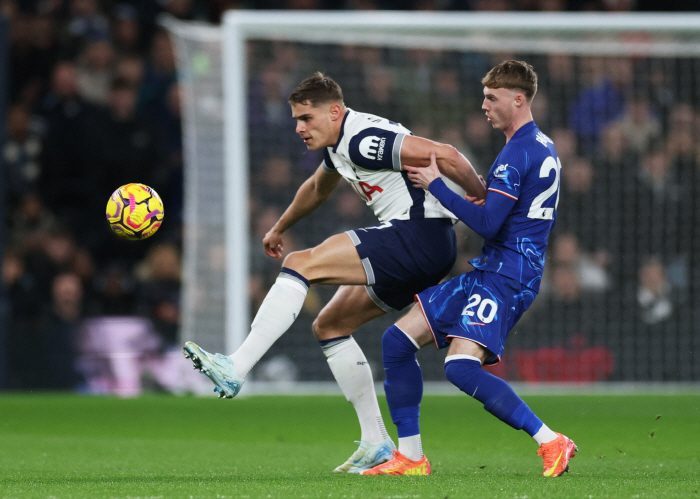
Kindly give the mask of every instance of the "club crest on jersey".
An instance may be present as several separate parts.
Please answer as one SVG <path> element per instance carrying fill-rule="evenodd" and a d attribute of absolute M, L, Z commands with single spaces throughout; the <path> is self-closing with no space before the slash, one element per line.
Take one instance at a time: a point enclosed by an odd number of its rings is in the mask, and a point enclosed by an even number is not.
<path fill-rule="evenodd" d="M 538 132 L 535 138 L 539 142 L 545 146 L 547 146 L 548 143 L 552 143 L 553 145 L 553 141 L 551 139 L 541 132 Z"/>
<path fill-rule="evenodd" d="M 360 153 L 367 159 L 381 161 L 383 157 L 385 148 L 386 138 L 384 137 L 381 138 L 376 136 L 368 136 L 361 140 L 358 148 Z"/>

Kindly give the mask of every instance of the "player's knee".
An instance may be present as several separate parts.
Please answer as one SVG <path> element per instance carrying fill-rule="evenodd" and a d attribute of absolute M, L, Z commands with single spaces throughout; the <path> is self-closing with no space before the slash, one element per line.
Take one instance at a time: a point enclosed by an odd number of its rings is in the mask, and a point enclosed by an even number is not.
<path fill-rule="evenodd" d="M 308 265 L 309 259 L 309 250 L 300 251 L 291 253 L 285 257 L 283 263 L 283 267 L 291 269 L 297 272 L 306 278 L 310 279 L 308 275 L 309 271 Z"/>
<path fill-rule="evenodd" d="M 415 359 L 415 354 L 418 349 L 414 343 L 406 336 L 407 335 L 394 324 L 386 330 L 382 337 L 382 354 L 385 367 L 390 366 L 394 363 L 401 363 L 405 358 Z"/>
<path fill-rule="evenodd" d="M 314 321 L 312 325 L 312 330 L 315 337 L 320 341 L 328 340 L 351 335 L 353 331 L 346 328 L 339 327 L 322 312 Z"/>
<path fill-rule="evenodd" d="M 478 361 L 465 359 L 451 360 L 445 364 L 445 374 L 447 379 L 458 388 L 471 396 L 476 392 L 478 375 L 481 371 L 481 365 Z"/>

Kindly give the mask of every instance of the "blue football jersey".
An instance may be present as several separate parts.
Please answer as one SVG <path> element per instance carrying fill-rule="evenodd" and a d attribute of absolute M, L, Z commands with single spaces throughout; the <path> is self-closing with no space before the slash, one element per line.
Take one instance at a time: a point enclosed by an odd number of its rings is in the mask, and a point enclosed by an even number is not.
<path fill-rule="evenodd" d="M 550 232 L 556 220 L 556 208 L 559 200 L 561 164 L 552 141 L 542 133 L 533 121 L 521 127 L 501 151 L 489 171 L 486 186 L 495 195 L 504 195 L 517 200 L 497 234 L 492 238 L 485 240 L 481 256 L 470 261 L 476 269 L 498 273 L 519 281 L 535 292 L 539 290 L 545 263 L 545 255 Z"/>

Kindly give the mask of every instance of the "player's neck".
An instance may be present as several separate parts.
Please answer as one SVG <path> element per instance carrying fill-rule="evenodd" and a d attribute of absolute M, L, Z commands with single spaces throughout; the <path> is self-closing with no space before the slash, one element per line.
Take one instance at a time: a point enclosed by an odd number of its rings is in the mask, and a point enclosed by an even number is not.
<path fill-rule="evenodd" d="M 520 116 L 515 116 L 509 127 L 503 130 L 506 137 L 506 143 L 508 143 L 513 136 L 521 127 L 534 120 L 530 111 L 529 110 Z"/>
<path fill-rule="evenodd" d="M 345 115 L 347 114 L 348 108 L 343 106 L 340 113 L 340 118 L 332 122 L 333 132 L 332 143 L 326 147 L 333 147 L 337 142 L 340 136 L 343 126 Z"/>

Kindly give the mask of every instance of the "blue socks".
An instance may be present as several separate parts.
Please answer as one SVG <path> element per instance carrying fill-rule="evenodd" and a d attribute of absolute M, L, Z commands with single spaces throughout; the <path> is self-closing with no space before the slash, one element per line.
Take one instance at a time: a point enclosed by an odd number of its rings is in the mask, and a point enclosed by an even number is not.
<path fill-rule="evenodd" d="M 416 357 L 417 347 L 397 326 L 393 325 L 385 331 L 382 340 L 382 351 L 385 374 L 384 384 L 386 396 L 393 422 L 397 427 L 399 439 L 419 434 L 419 407 L 422 399 L 423 389 L 422 372 Z"/>
<path fill-rule="evenodd" d="M 386 396 L 393 422 L 397 427 L 399 439 L 419 435 L 419 407 L 422 399 L 423 389 L 422 372 L 416 357 L 417 347 L 413 341 L 396 326 L 392 325 L 385 332 L 382 338 L 382 349 L 385 378 L 384 384 Z M 532 437 L 543 427 L 543 423 L 505 381 L 483 370 L 478 360 L 447 357 L 445 365 L 446 378 L 464 392 L 482 403 L 486 410 L 515 429 L 525 431 Z"/>
<path fill-rule="evenodd" d="M 445 364 L 446 378 L 464 392 L 484 404 L 486 410 L 515 429 L 523 429 L 531 436 L 535 435 L 542 426 L 542 422 L 512 389 L 505 381 L 483 370 L 478 360 L 462 359 L 449 360 L 449 356 Z"/>

